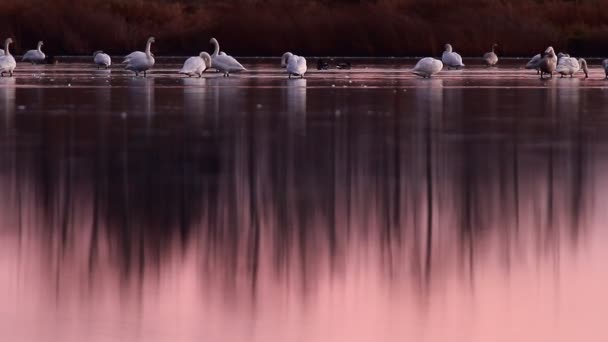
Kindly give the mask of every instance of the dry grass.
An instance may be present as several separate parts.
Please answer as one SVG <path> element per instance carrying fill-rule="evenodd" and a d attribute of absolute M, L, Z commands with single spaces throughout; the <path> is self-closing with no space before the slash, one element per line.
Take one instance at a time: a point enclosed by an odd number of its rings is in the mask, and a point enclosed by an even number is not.
<path fill-rule="evenodd" d="M 193 54 L 202 49 L 211 49 L 207 43 L 211 36 L 217 37 L 228 52 L 237 55 L 277 55 L 287 50 L 308 55 L 347 55 L 378 56 L 439 55 L 445 42 L 450 42 L 464 55 L 476 56 L 488 50 L 492 43 L 499 42 L 501 55 L 528 56 L 551 44 L 558 50 L 580 55 L 608 55 L 608 11 L 602 11 L 603 0 L 458 0 L 411 0 L 343 1 L 315 0 L 306 1 L 256 0 L 243 1 L 147 0 L 3 0 L 0 4 L 0 33 L 17 38 L 16 52 L 33 47 L 38 39 L 44 39 L 46 50 L 52 54 L 87 54 L 100 48 L 118 55 L 136 48 L 142 49 L 147 35 L 157 36 L 156 54 Z"/>

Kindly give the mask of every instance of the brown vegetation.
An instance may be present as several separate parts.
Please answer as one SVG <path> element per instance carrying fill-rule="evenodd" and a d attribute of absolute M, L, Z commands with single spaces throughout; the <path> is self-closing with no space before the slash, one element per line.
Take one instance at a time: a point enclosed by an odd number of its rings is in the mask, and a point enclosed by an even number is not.
<path fill-rule="evenodd" d="M 11 36 L 17 39 L 16 51 L 21 52 L 34 46 L 37 40 L 44 39 L 46 51 L 52 54 L 87 54 L 100 48 L 117 55 L 136 48 L 142 49 L 148 35 L 158 37 L 154 50 L 159 54 L 193 54 L 202 49 L 211 49 L 207 42 L 211 36 L 217 37 L 228 52 L 235 55 L 277 55 L 287 50 L 308 55 L 393 56 L 438 55 L 446 42 L 451 42 L 462 55 L 476 56 L 488 50 L 493 42 L 498 42 L 500 55 L 525 56 L 535 53 L 551 44 L 558 50 L 580 55 L 608 56 L 608 12 L 602 9 L 605 0 L 380 0 L 373 1 L 283 0 L 175 0 L 3 0 L 0 4 L 0 37 Z"/>

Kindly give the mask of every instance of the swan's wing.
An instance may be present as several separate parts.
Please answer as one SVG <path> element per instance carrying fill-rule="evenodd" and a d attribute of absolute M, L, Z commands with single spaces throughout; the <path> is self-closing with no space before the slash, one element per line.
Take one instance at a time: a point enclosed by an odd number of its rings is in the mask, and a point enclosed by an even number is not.
<path fill-rule="evenodd" d="M 14 69 L 16 65 L 16 61 L 12 55 L 5 55 L 0 57 L 0 70 L 4 71 Z"/>
<path fill-rule="evenodd" d="M 443 63 L 448 65 L 449 66 L 465 66 L 462 62 L 462 58 L 458 53 L 452 52 L 444 52 L 442 56 L 442 61 Z"/>
<path fill-rule="evenodd" d="M 186 60 L 181 70 L 180 69 L 180 73 L 185 74 L 197 74 L 201 72 L 205 69 L 205 63 L 203 59 L 197 56 L 193 57 L 191 57 Z"/>
<path fill-rule="evenodd" d="M 293 55 L 295 56 L 291 57 L 288 63 L 287 67 L 287 71 L 292 74 L 301 75 L 305 74 L 307 70 L 307 63 L 305 58 L 304 57 Z"/>
<path fill-rule="evenodd" d="M 140 51 L 136 51 L 124 57 L 123 63 L 129 63 L 129 62 L 131 59 L 144 58 L 146 57 L 146 53 Z"/>
<path fill-rule="evenodd" d="M 5 55 L 4 50 L 0 50 L 0 56 L 4 56 Z"/>
<path fill-rule="evenodd" d="M 442 70 L 443 66 L 443 62 L 431 57 L 427 57 L 420 60 L 411 71 L 416 75 L 427 76 L 434 74 Z"/>
<path fill-rule="evenodd" d="M 246 70 L 236 59 L 231 56 L 225 55 L 217 55 L 212 60 L 212 67 L 213 67 L 221 71 L 236 72 Z"/>
<path fill-rule="evenodd" d="M 29 50 L 23 55 L 22 60 L 23 61 L 29 61 L 35 59 L 36 59 L 36 54 L 37 50 Z"/>
<path fill-rule="evenodd" d="M 110 56 L 104 53 L 99 53 L 95 56 L 94 60 L 95 64 L 99 65 L 110 66 L 111 64 L 111 60 Z"/>
<path fill-rule="evenodd" d="M 564 57 L 562 57 L 559 62 L 557 66 L 556 71 L 559 73 L 569 73 L 567 74 L 573 73 L 579 70 L 580 66 L 576 58 Z"/>
<path fill-rule="evenodd" d="M 528 69 L 537 69 L 541 60 L 541 56 L 542 55 L 538 54 L 534 56 L 533 56 L 531 60 L 527 63 L 525 68 Z"/>

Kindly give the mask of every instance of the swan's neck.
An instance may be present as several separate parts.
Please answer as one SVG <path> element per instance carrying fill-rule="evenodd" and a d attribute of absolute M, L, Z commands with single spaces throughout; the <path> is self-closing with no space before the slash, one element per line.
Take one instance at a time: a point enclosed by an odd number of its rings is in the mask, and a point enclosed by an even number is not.
<path fill-rule="evenodd" d="M 4 51 L 6 56 L 10 55 L 9 48 L 10 43 L 7 41 L 6 43 L 5 41 Z"/>
<path fill-rule="evenodd" d="M 151 46 L 152 42 L 150 41 L 148 41 L 146 45 L 145 52 L 147 56 L 151 56 Z"/>
<path fill-rule="evenodd" d="M 492 49 L 493 54 L 495 51 L 495 47 L 493 44 Z"/>
<path fill-rule="evenodd" d="M 214 49 L 214 51 L 212 57 L 218 56 L 220 51 L 219 43 L 217 41 L 213 41 Z"/>
<path fill-rule="evenodd" d="M 42 54 L 41 46 L 43 45 L 39 43 L 37 47 L 38 52 L 41 52 Z"/>
<path fill-rule="evenodd" d="M 588 68 L 586 60 L 582 59 L 579 62 L 586 76 L 588 76 Z"/>

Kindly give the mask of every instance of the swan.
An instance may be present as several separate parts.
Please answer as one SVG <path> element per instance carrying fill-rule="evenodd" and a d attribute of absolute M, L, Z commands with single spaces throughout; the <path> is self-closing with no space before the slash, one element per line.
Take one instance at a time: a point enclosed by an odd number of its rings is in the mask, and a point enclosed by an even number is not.
<path fill-rule="evenodd" d="M 421 76 L 424 78 L 429 78 L 433 75 L 441 71 L 443 67 L 443 63 L 439 60 L 431 57 L 427 57 L 421 59 L 415 66 L 411 71 L 415 75 Z"/>
<path fill-rule="evenodd" d="M 0 50 L 0 57 L 5 55 L 4 50 Z"/>
<path fill-rule="evenodd" d="M 307 70 L 307 63 L 305 58 L 300 56 L 295 55 L 290 52 L 283 53 L 281 60 L 281 67 L 285 67 L 290 79 L 292 75 L 303 78 Z"/>
<path fill-rule="evenodd" d="M 197 56 L 191 57 L 186 60 L 182 68 L 178 73 L 183 74 L 190 76 L 189 77 L 197 75 L 202 78 L 202 73 L 209 67 L 212 65 L 211 56 L 206 52 L 202 52 Z"/>
<path fill-rule="evenodd" d="M 602 66 L 605 72 L 605 78 L 608 79 L 608 59 L 604 59 L 602 63 Z"/>
<path fill-rule="evenodd" d="M 226 54 L 222 54 L 220 51 L 219 42 L 214 38 L 210 38 L 210 44 L 214 45 L 214 51 L 211 56 L 212 63 L 211 67 L 223 73 L 224 73 L 224 77 L 229 77 L 231 73 L 235 73 L 240 72 L 246 70 L 235 58 Z"/>
<path fill-rule="evenodd" d="M 497 47 L 499 45 L 495 43 L 492 45 L 491 52 L 488 52 L 483 55 L 483 58 L 486 63 L 487 66 L 494 66 L 496 65 L 498 61 L 498 57 L 496 53 L 495 52 L 495 47 Z"/>
<path fill-rule="evenodd" d="M 562 78 L 566 75 L 570 75 L 572 77 L 577 72 L 582 69 L 585 74 L 585 78 L 588 78 L 588 69 L 586 60 L 582 59 L 577 60 L 576 58 L 570 57 L 562 57 L 559 62 L 555 70 L 560 74 Z"/>
<path fill-rule="evenodd" d="M 445 45 L 445 50 L 442 55 L 442 62 L 449 68 L 455 68 L 457 69 L 461 67 L 465 66 L 462 62 L 462 58 L 458 53 L 454 52 L 453 53 L 452 47 L 449 43 Z"/>
<path fill-rule="evenodd" d="M 93 53 L 94 58 L 94 62 L 98 67 L 98 69 L 103 66 L 106 70 L 111 64 L 111 59 L 109 55 L 100 50 Z"/>
<path fill-rule="evenodd" d="M 544 53 L 540 54 L 534 55 L 530 61 L 529 61 L 525 67 L 527 69 L 534 69 L 537 71 L 537 75 L 540 72 L 539 65 L 542 58 L 544 54 L 548 52 L 549 50 L 553 51 L 555 61 L 557 62 L 559 58 L 564 57 L 569 57 L 569 55 L 561 53 L 561 51 L 556 57 L 554 53 L 553 47 L 549 46 L 545 51 Z"/>
<path fill-rule="evenodd" d="M 151 44 L 155 42 L 155 37 L 150 37 L 147 41 L 145 52 L 137 51 L 131 53 L 124 58 L 123 64 L 126 64 L 125 69 L 135 72 L 135 75 L 138 76 L 140 72 L 144 72 L 144 77 L 146 77 L 146 71 L 154 66 L 155 62 L 154 56 L 151 52 Z"/>
<path fill-rule="evenodd" d="M 44 62 L 46 56 L 45 55 L 40 48 L 44 45 L 43 41 L 39 41 L 37 45 L 37 49 L 27 51 L 22 57 L 22 61 L 29 62 L 33 63 L 31 64 L 36 64 Z"/>
<path fill-rule="evenodd" d="M 3 77 L 5 73 L 9 73 L 10 76 L 13 76 L 13 71 L 16 66 L 16 61 L 10 53 L 9 49 L 9 45 L 13 43 L 12 38 L 7 38 L 5 41 L 4 51 L 4 55 L 0 57 L 0 76 Z"/>
<path fill-rule="evenodd" d="M 557 64 L 557 58 L 552 47 L 550 47 L 544 52 L 544 56 L 540 59 L 539 66 L 540 71 L 541 79 L 543 78 L 544 74 L 548 73 L 552 79 L 552 73 L 556 70 Z"/>

